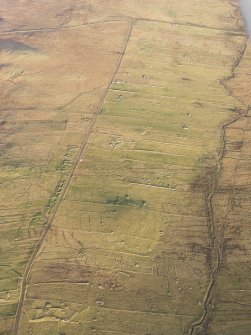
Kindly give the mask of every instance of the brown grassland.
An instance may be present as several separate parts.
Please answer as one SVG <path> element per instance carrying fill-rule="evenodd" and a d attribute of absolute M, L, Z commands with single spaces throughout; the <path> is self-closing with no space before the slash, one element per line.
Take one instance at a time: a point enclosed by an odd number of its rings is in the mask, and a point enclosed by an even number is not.
<path fill-rule="evenodd" d="M 251 51 L 237 1 L 233 0 L 86 0 L 39 1 L 31 0 L 2 0 L 0 11 L 0 310 L 0 335 L 249 335 L 251 325 L 251 266 L 250 262 L 251 162 L 251 116 L 249 108 L 251 101 L 250 75 Z"/>

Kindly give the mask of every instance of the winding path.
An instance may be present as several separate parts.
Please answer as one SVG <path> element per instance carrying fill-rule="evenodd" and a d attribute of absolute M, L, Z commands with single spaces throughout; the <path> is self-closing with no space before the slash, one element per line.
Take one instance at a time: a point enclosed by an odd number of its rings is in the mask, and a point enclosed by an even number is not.
<path fill-rule="evenodd" d="M 213 200 L 217 192 L 218 186 L 218 181 L 223 168 L 222 163 L 225 156 L 226 146 L 227 145 L 226 138 L 226 130 L 228 127 L 247 115 L 249 111 L 249 106 L 245 106 L 246 109 L 244 114 L 239 114 L 232 119 L 224 123 L 222 127 L 222 141 L 223 143 L 221 153 L 218 159 L 217 168 L 212 181 L 213 184 L 212 187 L 205 196 L 206 207 L 208 212 L 209 240 L 211 251 L 211 259 L 214 259 L 216 254 L 216 260 L 215 264 L 211 264 L 211 279 L 207 290 L 205 296 L 203 306 L 203 313 L 201 317 L 193 322 L 190 326 L 188 331 L 188 335 L 194 335 L 198 334 L 196 329 L 200 328 L 203 332 L 204 335 L 208 334 L 208 329 L 210 321 L 211 311 L 211 305 L 213 298 L 219 273 L 220 273 L 223 259 L 223 250 L 224 234 L 219 236 L 216 231 L 216 222 L 214 211 Z M 245 42 L 242 49 L 239 54 L 232 68 L 231 74 L 226 78 L 222 81 L 222 85 L 227 89 L 227 82 L 233 78 L 236 70 L 244 56 L 247 48 L 248 38 L 246 38 Z M 228 93 L 232 96 L 231 92 Z"/>

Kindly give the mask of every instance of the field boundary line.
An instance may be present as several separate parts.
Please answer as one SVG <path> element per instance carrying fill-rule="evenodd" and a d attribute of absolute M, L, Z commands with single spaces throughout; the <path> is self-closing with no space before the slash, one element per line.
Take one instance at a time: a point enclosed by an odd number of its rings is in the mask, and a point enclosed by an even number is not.
<path fill-rule="evenodd" d="M 110 77 L 106 88 L 102 96 L 98 105 L 96 113 L 94 117 L 91 125 L 88 132 L 85 136 L 81 145 L 80 151 L 70 174 L 63 190 L 60 196 L 53 212 L 49 219 L 48 219 L 40 238 L 37 243 L 35 247 L 28 263 L 25 270 L 22 280 L 18 305 L 13 329 L 12 334 L 17 335 L 19 330 L 19 327 L 23 305 L 25 300 L 27 285 L 31 270 L 41 247 L 52 225 L 52 223 L 59 209 L 62 202 L 65 198 L 71 182 L 79 165 L 81 159 L 83 159 L 89 140 L 92 134 L 99 116 L 102 114 L 102 111 L 105 100 L 110 88 L 114 81 L 118 72 L 125 54 L 132 32 L 134 24 L 134 20 L 126 20 L 129 26 L 123 42 L 122 49 L 118 52 L 119 56 L 116 63 L 115 68 Z"/>

